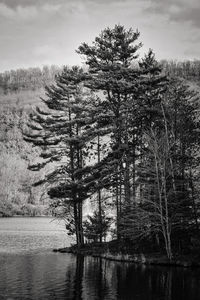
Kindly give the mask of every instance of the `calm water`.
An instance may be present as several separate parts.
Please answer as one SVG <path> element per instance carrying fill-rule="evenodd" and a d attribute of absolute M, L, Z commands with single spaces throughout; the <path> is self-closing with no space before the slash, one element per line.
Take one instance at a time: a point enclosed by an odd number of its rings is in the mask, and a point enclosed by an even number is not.
<path fill-rule="evenodd" d="M 200 270 L 196 270 L 179 268 L 155 267 L 140 266 L 133 264 L 111 262 L 99 259 L 88 257 L 78 257 L 68 254 L 53 253 L 51 249 L 55 247 L 61 247 L 69 245 L 71 241 L 66 236 L 63 225 L 50 222 L 50 218 L 14 218 L 10 219 L 0 219 L 0 299 L 22 299 L 46 299 L 93 300 L 100 299 L 110 300 L 114 299 L 139 300 L 200 300 Z"/>

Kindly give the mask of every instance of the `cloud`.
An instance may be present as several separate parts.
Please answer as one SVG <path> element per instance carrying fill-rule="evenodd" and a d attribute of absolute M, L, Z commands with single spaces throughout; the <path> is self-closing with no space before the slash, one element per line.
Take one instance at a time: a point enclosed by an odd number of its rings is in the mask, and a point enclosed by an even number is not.
<path fill-rule="evenodd" d="M 21 0 L 17 1 L 0 1 L 0 17 L 4 17 L 4 18 L 16 21 L 30 21 L 38 18 L 42 18 L 51 17 L 54 15 L 59 14 L 63 17 L 74 15 L 82 13 L 85 13 L 85 7 L 84 2 L 80 0 L 74 1 L 70 0 L 66 2 L 62 0 L 55 1 L 51 0 L 45 2 L 41 0 L 29 0 L 23 1 L 25 0 Z M 86 0 L 87 3 L 90 0 Z"/>
<path fill-rule="evenodd" d="M 50 4 L 46 3 L 48 4 L 45 4 L 42 6 L 42 10 L 47 12 L 48 13 L 53 13 L 57 12 L 61 9 L 61 5 L 59 4 L 53 4 L 55 5 Z"/>
<path fill-rule="evenodd" d="M 43 3 L 52 5 L 61 4 L 66 4 L 70 2 L 72 3 L 73 1 L 74 5 L 75 5 L 80 2 L 88 3 L 91 4 L 91 3 L 106 4 L 108 5 L 109 3 L 113 4 L 118 3 L 120 2 L 125 3 L 130 0 L 86 0 L 82 1 L 78 0 L 0 0 L 0 3 L 3 3 L 12 8 L 14 8 L 20 5 L 21 6 L 34 6 L 32 5 L 39 6 L 43 5 L 45 4 Z"/>
<path fill-rule="evenodd" d="M 36 7 L 46 4 L 54 5 L 66 2 L 65 0 L 0 0 L 0 3 L 2 3 L 9 7 L 10 8 L 14 9 L 19 6 L 23 7 L 38 6 Z"/>
<path fill-rule="evenodd" d="M 37 18 L 38 12 L 35 6 L 26 7 L 18 6 L 15 9 L 11 8 L 3 3 L 0 3 L 0 16 L 5 18 L 17 20 L 19 19 L 22 20 L 28 20 L 35 19 L 36 16 Z"/>
<path fill-rule="evenodd" d="M 199 0 L 163 0 L 151 0 L 151 6 L 146 9 L 150 12 L 153 12 L 157 14 L 163 14 L 168 16 L 169 20 L 176 22 L 188 22 L 194 26 L 199 27 L 200 27 L 200 5 Z"/>
<path fill-rule="evenodd" d="M 7 18 L 12 18 L 14 17 L 14 13 L 13 9 L 10 8 L 3 3 L 0 3 L 0 16 Z"/>

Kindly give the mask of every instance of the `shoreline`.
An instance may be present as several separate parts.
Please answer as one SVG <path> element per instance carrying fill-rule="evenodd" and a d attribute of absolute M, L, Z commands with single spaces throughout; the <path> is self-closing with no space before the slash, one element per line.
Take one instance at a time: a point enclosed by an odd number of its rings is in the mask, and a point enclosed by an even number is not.
<path fill-rule="evenodd" d="M 90 256 L 118 262 L 124 262 L 141 264 L 159 266 L 179 267 L 188 268 L 199 268 L 200 266 L 200 260 L 194 259 L 192 259 L 190 255 L 181 256 L 181 255 L 176 257 L 170 261 L 167 257 L 158 253 L 154 254 L 143 254 L 145 253 L 129 254 L 117 253 L 113 254 L 108 251 L 107 252 L 95 251 L 95 249 L 78 249 L 72 246 L 72 247 L 53 249 L 53 252 L 66 253 L 77 255 Z"/>

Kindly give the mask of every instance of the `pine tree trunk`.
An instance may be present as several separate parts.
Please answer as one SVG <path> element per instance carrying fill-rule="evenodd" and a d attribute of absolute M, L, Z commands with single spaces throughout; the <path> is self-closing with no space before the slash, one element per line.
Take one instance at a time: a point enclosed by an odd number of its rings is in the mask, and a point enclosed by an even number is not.
<path fill-rule="evenodd" d="M 80 222 L 82 219 L 80 212 L 82 215 L 82 207 L 80 207 L 78 202 L 79 200 L 79 198 L 77 202 L 77 195 L 76 191 L 72 189 L 73 211 L 74 209 L 74 222 L 76 238 L 77 245 L 79 248 L 82 244 L 83 240 L 83 234 L 82 223 L 80 226 Z M 70 144 L 70 160 L 71 178 L 72 182 L 75 183 L 74 170 L 75 170 L 74 161 L 74 150 L 72 144 Z M 70 123 L 70 129 L 69 134 L 71 138 L 73 136 L 72 127 Z M 71 110 L 69 109 L 68 113 L 69 117 L 69 121 L 71 121 Z"/>
<path fill-rule="evenodd" d="M 190 174 L 189 183 L 191 191 L 192 197 L 193 210 L 194 214 L 195 223 L 197 231 L 199 231 L 198 215 L 197 209 L 195 201 L 195 192 L 193 180 L 192 176 L 192 172 L 190 168 Z"/>
<path fill-rule="evenodd" d="M 82 219 L 82 202 L 79 202 L 78 205 L 78 230 L 80 245 L 81 247 L 84 243 L 84 236 L 83 232 Z"/>
<path fill-rule="evenodd" d="M 119 222 L 120 224 L 119 220 L 120 222 L 119 216 L 120 212 L 119 214 L 119 194 L 118 181 L 116 184 L 116 196 L 115 194 L 116 198 L 116 225 L 117 237 L 118 241 L 120 239 L 120 235 Z"/>
<path fill-rule="evenodd" d="M 125 144 L 126 148 L 125 153 L 125 168 L 124 179 L 125 197 L 125 201 L 126 203 L 130 203 L 130 153 L 128 139 L 128 127 L 127 123 L 128 113 L 126 110 L 125 119 Z"/>
<path fill-rule="evenodd" d="M 136 185 L 135 181 L 136 177 L 135 162 L 136 158 L 135 157 L 135 143 L 134 145 L 133 143 L 133 148 L 132 163 L 132 195 L 134 204 L 136 204 Z M 134 139 L 133 142 L 134 143 Z"/>
<path fill-rule="evenodd" d="M 99 186 L 98 191 L 98 203 L 99 219 L 99 226 L 100 230 L 99 239 L 100 243 L 102 243 L 102 211 L 101 196 L 101 190 Z M 101 159 L 100 150 L 101 152 L 100 145 L 100 136 L 98 135 L 97 147 L 98 163 L 100 163 Z"/>
<path fill-rule="evenodd" d="M 73 201 L 74 203 L 73 207 L 74 211 L 74 223 L 75 227 L 76 241 L 78 247 L 80 247 L 80 243 L 81 245 L 80 241 L 79 232 L 78 223 L 79 225 L 78 218 L 78 212 L 77 208 L 76 197 L 73 197 Z"/>

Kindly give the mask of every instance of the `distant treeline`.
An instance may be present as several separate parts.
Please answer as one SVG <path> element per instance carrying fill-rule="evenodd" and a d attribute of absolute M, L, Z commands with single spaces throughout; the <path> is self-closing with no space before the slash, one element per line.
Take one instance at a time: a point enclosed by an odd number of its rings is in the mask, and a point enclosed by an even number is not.
<path fill-rule="evenodd" d="M 179 77 L 183 78 L 187 80 L 198 81 L 200 80 L 200 60 L 196 60 L 190 61 L 191 60 L 181 61 L 172 61 L 174 60 L 169 61 L 165 60 L 162 60 L 161 63 L 162 67 L 166 74 L 175 77 Z"/>
<path fill-rule="evenodd" d="M 45 66 L 41 68 L 37 67 L 25 69 L 19 69 L 15 70 L 7 71 L 0 73 L 0 94 L 4 94 L 13 93 L 25 90 L 36 90 L 50 84 L 54 81 L 56 75 L 61 72 L 63 68 L 55 65 Z M 189 80 L 196 81 L 200 81 L 200 60 L 186 61 L 172 61 L 162 60 L 161 64 L 165 73 L 172 76 L 179 77 Z"/>
<path fill-rule="evenodd" d="M 13 93 L 25 90 L 36 90 L 46 85 L 48 85 L 52 83 L 55 77 L 62 69 L 62 67 L 54 66 L 56 65 L 53 65 L 49 66 L 44 66 L 41 68 L 37 67 L 25 69 L 21 69 L 6 71 L 2 73 L 0 73 L 0 94 L 4 94 Z"/>

